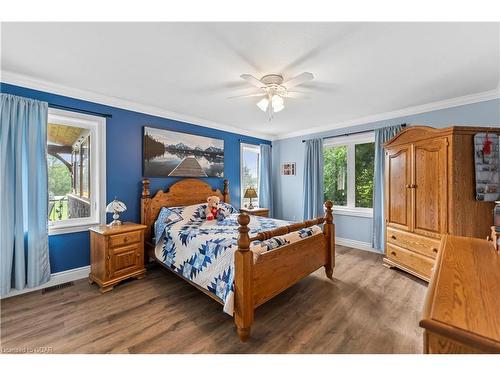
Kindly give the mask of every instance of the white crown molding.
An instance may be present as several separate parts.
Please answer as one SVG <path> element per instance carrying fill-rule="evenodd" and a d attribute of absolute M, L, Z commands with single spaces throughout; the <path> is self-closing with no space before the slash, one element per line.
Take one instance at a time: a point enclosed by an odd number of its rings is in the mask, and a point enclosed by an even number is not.
<path fill-rule="evenodd" d="M 313 127 L 308 129 L 285 134 L 280 134 L 276 136 L 274 140 L 279 140 L 314 134 L 331 130 L 349 127 L 381 121 L 439 110 L 470 104 L 496 99 L 500 99 L 500 89 L 497 87 L 496 89 L 449 99 L 434 102 L 393 111 L 368 116 L 352 120 L 321 126 Z"/>
<path fill-rule="evenodd" d="M 487 91 L 444 100 L 373 115 L 347 121 L 314 127 L 290 133 L 273 135 L 257 132 L 178 113 L 160 108 L 130 101 L 123 99 L 65 86 L 13 72 L 2 70 L 0 74 L 0 82 L 24 87 L 105 105 L 183 122 L 242 135 L 250 136 L 272 141 L 297 137 L 323 132 L 331 130 L 350 127 L 374 122 L 382 121 L 454 107 L 486 101 L 500 98 L 500 87 Z"/>
<path fill-rule="evenodd" d="M 128 100 L 84 90 L 74 88 L 58 84 L 9 71 L 2 70 L 0 73 L 0 81 L 5 83 L 69 97 L 92 102 L 113 107 L 165 118 L 228 132 L 269 140 L 273 140 L 275 138 L 268 134 L 252 131 L 191 116 L 174 112 L 157 107 L 134 102 Z"/>
<path fill-rule="evenodd" d="M 0 298 L 5 299 L 18 295 L 31 292 L 65 283 L 82 279 L 87 278 L 89 274 L 90 270 L 90 266 L 85 266 L 78 268 L 72 269 L 51 274 L 50 280 L 46 283 L 34 288 L 26 288 L 21 290 L 13 289 L 6 295 Z"/>

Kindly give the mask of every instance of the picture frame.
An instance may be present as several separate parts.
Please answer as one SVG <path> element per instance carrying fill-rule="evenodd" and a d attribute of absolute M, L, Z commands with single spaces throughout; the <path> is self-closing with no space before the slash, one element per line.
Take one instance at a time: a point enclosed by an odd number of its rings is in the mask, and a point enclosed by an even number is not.
<path fill-rule="evenodd" d="M 281 175 L 286 176 L 295 176 L 296 174 L 296 163 L 294 162 L 284 162 L 283 164 L 282 162 Z"/>
<path fill-rule="evenodd" d="M 211 177 L 224 177 L 224 140 L 220 139 L 165 129 L 144 126 L 143 131 L 143 175 L 146 177 L 194 177 L 198 178 Z"/>

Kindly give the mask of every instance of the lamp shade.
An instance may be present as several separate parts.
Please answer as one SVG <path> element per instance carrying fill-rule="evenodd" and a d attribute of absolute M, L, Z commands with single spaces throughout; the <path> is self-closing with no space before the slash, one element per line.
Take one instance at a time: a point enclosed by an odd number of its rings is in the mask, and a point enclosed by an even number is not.
<path fill-rule="evenodd" d="M 116 212 L 121 213 L 125 212 L 127 208 L 125 204 L 122 202 L 115 199 L 109 203 L 106 207 L 106 212 L 109 213 L 114 213 Z"/>
<path fill-rule="evenodd" d="M 268 108 L 269 102 L 270 101 L 266 98 L 262 98 L 257 104 L 258 107 L 264 112 L 266 112 Z"/>
<path fill-rule="evenodd" d="M 252 187 L 250 187 L 246 189 L 244 194 L 244 198 L 257 198 L 257 194 L 256 190 Z"/>

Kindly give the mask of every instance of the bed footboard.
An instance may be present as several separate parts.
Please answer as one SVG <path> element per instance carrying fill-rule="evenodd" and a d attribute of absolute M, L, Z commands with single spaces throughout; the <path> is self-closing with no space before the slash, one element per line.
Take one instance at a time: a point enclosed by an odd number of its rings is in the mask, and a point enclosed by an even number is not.
<path fill-rule="evenodd" d="M 332 278 L 335 259 L 334 227 L 331 201 L 326 201 L 325 206 L 326 210 L 324 218 L 319 218 L 275 229 L 271 231 L 259 233 L 256 237 L 249 238 L 248 232 L 249 216 L 241 213 L 238 218 L 239 228 L 238 249 L 235 253 L 235 302 L 234 317 L 240 339 L 245 342 L 249 337 L 254 314 L 254 309 L 318 269 L 324 266 L 327 277 Z M 324 224 L 323 232 L 299 241 L 262 254 L 254 261 L 253 253 L 249 249 L 252 240 L 264 240 L 317 224 Z"/>

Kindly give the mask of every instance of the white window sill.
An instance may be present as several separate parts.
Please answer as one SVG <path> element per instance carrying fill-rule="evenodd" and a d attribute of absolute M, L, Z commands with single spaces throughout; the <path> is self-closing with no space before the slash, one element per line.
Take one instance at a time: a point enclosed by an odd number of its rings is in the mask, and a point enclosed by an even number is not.
<path fill-rule="evenodd" d="M 99 222 L 95 222 L 93 223 L 82 224 L 70 225 L 62 226 L 58 226 L 50 227 L 49 225 L 48 234 L 49 236 L 62 234 L 75 233 L 79 232 L 88 231 L 90 227 L 92 227 L 100 224 Z"/>
<path fill-rule="evenodd" d="M 334 215 L 348 216 L 361 217 L 369 218 L 373 218 L 373 209 L 371 208 L 357 208 L 349 207 L 335 206 L 334 205 L 333 210 Z"/>

